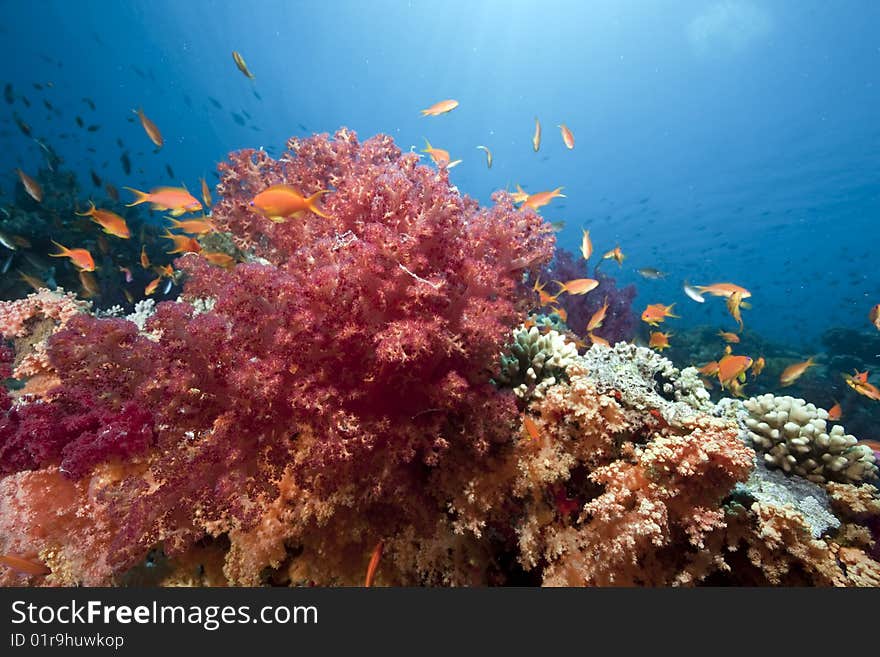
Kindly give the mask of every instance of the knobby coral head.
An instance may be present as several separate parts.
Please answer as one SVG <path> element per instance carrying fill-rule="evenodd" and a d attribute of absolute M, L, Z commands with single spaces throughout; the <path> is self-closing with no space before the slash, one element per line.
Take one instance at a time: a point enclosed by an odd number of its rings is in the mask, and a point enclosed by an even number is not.
<path fill-rule="evenodd" d="M 57 436 L 52 450 L 36 450 L 20 432 L 44 418 L 45 410 L 20 406 L 4 426 L 6 446 L 0 455 L 4 472 L 57 465 L 71 477 L 81 476 L 102 460 L 122 464 L 102 495 L 119 527 L 111 545 L 118 567 L 133 564 L 160 541 L 168 552 L 185 549 L 207 532 L 251 525 L 259 514 L 260 500 L 272 499 L 282 473 L 295 477 L 297 485 L 321 497 L 356 490 L 362 505 L 378 500 L 404 517 L 437 506 L 425 481 L 430 469 L 487 454 L 495 443 L 509 441 L 516 410 L 511 397 L 490 385 L 491 367 L 508 334 L 529 303 L 528 279 L 550 260 L 554 242 L 551 229 L 531 210 L 515 210 L 509 195 L 499 194 L 490 209 L 460 195 L 443 172 L 421 165 L 416 155 L 402 154 L 389 137 L 378 136 L 361 143 L 344 128 L 331 138 L 326 135 L 290 140 L 287 153 L 275 161 L 262 151 L 237 151 L 221 166 L 220 200 L 214 208 L 213 223 L 257 260 L 226 271 L 190 254 L 176 262 L 188 277 L 181 300 L 161 303 L 141 333 L 132 322 L 81 315 L 70 320 L 49 341 L 49 360 L 62 383 L 48 398 L 54 406 L 53 422 L 86 417 L 87 430 Z M 321 216 L 306 211 L 277 224 L 255 212 L 252 197 L 274 184 L 287 184 L 306 197 L 322 189 Z M 128 435 L 123 448 L 110 449 L 105 430 Z M 197 298 L 216 300 L 209 312 L 197 312 Z M 98 410 L 90 410 L 81 390 L 90 390 Z M 63 468 L 64 459 L 75 459 L 76 468 Z"/>

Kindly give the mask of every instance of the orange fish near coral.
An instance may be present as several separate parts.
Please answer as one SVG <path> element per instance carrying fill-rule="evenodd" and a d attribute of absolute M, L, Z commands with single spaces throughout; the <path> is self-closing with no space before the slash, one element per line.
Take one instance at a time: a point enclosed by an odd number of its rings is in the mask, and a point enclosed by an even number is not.
<path fill-rule="evenodd" d="M 718 372 L 717 374 L 720 384 L 725 387 L 729 385 L 731 381 L 739 379 L 744 381 L 745 373 L 752 364 L 753 360 L 747 356 L 741 356 L 730 354 L 726 354 L 718 363 Z"/>
<path fill-rule="evenodd" d="M 875 401 L 880 401 L 880 389 L 868 382 L 868 371 L 859 373 L 856 369 L 855 375 L 844 375 L 844 379 L 849 387 L 859 394 Z"/>
<path fill-rule="evenodd" d="M 719 371 L 719 363 L 716 361 L 712 361 L 700 367 L 698 371 L 702 375 L 711 377 L 717 375 Z"/>
<path fill-rule="evenodd" d="M 582 229 L 582 235 L 581 252 L 584 260 L 589 260 L 593 252 L 593 246 L 589 234 L 589 230 L 585 229 Z"/>
<path fill-rule="evenodd" d="M 596 335 L 592 332 L 588 332 L 588 336 L 593 344 L 598 344 L 607 347 L 611 346 L 609 342 L 605 339 L 601 337 Z"/>
<path fill-rule="evenodd" d="M 174 249 L 167 252 L 168 254 L 187 253 L 199 253 L 201 250 L 201 246 L 197 240 L 187 235 L 175 235 L 166 230 L 166 232 L 161 236 L 174 242 Z"/>
<path fill-rule="evenodd" d="M 374 548 L 367 568 L 364 587 L 371 587 L 382 555 L 384 543 L 381 539 Z"/>
<path fill-rule="evenodd" d="M 839 421 L 842 416 L 842 409 L 840 403 L 835 400 L 835 404 L 827 411 L 828 415 L 828 419 L 832 421 Z"/>
<path fill-rule="evenodd" d="M 575 143 L 573 135 L 571 131 L 564 123 L 558 126 L 560 128 L 563 141 L 566 147 L 570 150 L 574 148 Z"/>
<path fill-rule="evenodd" d="M 4 566 L 28 575 L 35 576 L 50 574 L 51 570 L 43 564 L 36 561 L 9 554 L 2 554 L 0 557 L 0 565 Z"/>
<path fill-rule="evenodd" d="M 131 203 L 127 204 L 127 208 L 144 203 L 150 203 L 153 211 L 171 211 L 172 216 L 176 217 L 186 213 L 202 211 L 202 204 L 184 188 L 166 187 L 155 188 L 148 193 L 143 192 L 133 188 L 124 187 L 136 195 L 136 199 Z"/>
<path fill-rule="evenodd" d="M 561 287 L 557 295 L 558 296 L 563 293 L 567 293 L 573 295 L 582 295 L 587 293 L 596 288 L 599 284 L 598 280 L 586 278 L 576 279 L 563 283 L 559 281 L 554 281 Z"/>
<path fill-rule="evenodd" d="M 447 99 L 434 104 L 428 108 L 421 110 L 422 116 L 438 116 L 450 112 L 459 106 L 459 101 L 452 99 Z"/>
<path fill-rule="evenodd" d="M 533 419 L 527 415 L 523 417 L 523 424 L 526 431 L 530 438 L 536 441 L 540 440 L 540 431 L 537 425 Z"/>
<path fill-rule="evenodd" d="M 743 330 L 743 321 L 741 315 L 741 307 L 743 304 L 743 298 L 741 290 L 734 290 L 727 299 L 726 304 L 728 311 L 738 324 L 740 332 Z"/>
<path fill-rule="evenodd" d="M 161 275 L 156 278 L 148 283 L 144 291 L 145 295 L 149 296 L 155 293 L 156 290 L 163 277 Z"/>
<path fill-rule="evenodd" d="M 672 314 L 672 310 L 675 304 L 665 305 L 657 303 L 648 305 L 641 315 L 641 319 L 652 326 L 657 326 L 667 318 L 678 318 L 677 315 Z"/>
<path fill-rule="evenodd" d="M 869 315 L 869 319 L 874 326 L 880 331 L 880 303 L 871 308 Z"/>
<path fill-rule="evenodd" d="M 100 295 L 100 290 L 96 280 L 93 274 L 84 270 L 80 270 L 78 274 L 82 289 L 84 298 L 88 299 Z"/>
<path fill-rule="evenodd" d="M 609 304 L 606 296 L 603 304 L 592 316 L 587 325 L 586 330 L 589 333 L 601 327 L 606 316 Z"/>
<path fill-rule="evenodd" d="M 77 269 L 90 272 L 95 271 L 95 264 L 92 256 L 88 250 L 81 248 L 70 249 L 54 241 L 51 243 L 60 249 L 59 253 L 49 254 L 52 257 L 67 257 Z"/>
<path fill-rule="evenodd" d="M 524 203 L 529 199 L 529 194 L 523 190 L 519 184 L 517 184 L 516 189 L 517 191 L 511 194 L 513 198 L 514 203 Z"/>
<path fill-rule="evenodd" d="M 460 159 L 450 163 L 450 153 L 446 150 L 432 147 L 426 137 L 426 148 L 422 152 L 428 153 L 438 168 L 443 168 L 450 169 L 462 162 Z"/>
<path fill-rule="evenodd" d="M 202 256 L 210 263 L 227 269 L 231 268 L 235 263 L 235 259 L 231 256 L 225 253 L 219 252 L 202 252 Z"/>
<path fill-rule="evenodd" d="M 19 270 L 19 278 L 31 287 L 33 290 L 38 291 L 39 289 L 48 287 L 46 282 L 34 276 L 28 274 Z"/>
<path fill-rule="evenodd" d="M 532 141 L 533 148 L 536 153 L 539 150 L 541 141 L 541 126 L 538 117 L 535 117 L 535 128 L 533 136 Z"/>
<path fill-rule="evenodd" d="M 166 217 L 172 222 L 172 228 L 181 230 L 186 233 L 199 235 L 211 232 L 217 229 L 205 218 L 201 219 L 194 219 L 181 221 L 171 217 Z"/>
<path fill-rule="evenodd" d="M 144 130 L 152 142 L 159 148 L 163 147 L 164 140 L 157 126 L 143 112 L 142 108 L 138 108 L 137 110 L 131 110 L 136 114 L 137 114 Z"/>
<path fill-rule="evenodd" d="M 148 269 L 150 266 L 150 262 L 149 258 L 147 254 L 145 245 L 142 245 L 142 248 L 140 256 L 140 263 L 143 269 Z"/>
<path fill-rule="evenodd" d="M 294 188 L 284 184 L 278 184 L 270 187 L 256 195 L 251 203 L 259 213 L 276 223 L 284 222 L 289 217 L 308 211 L 324 218 L 331 218 L 319 209 L 316 202 L 323 195 L 329 193 L 329 190 L 321 190 L 308 197 L 304 197 Z"/>
<path fill-rule="evenodd" d="M 790 386 L 805 373 L 808 368 L 815 365 L 812 356 L 806 361 L 790 365 L 784 370 L 780 376 L 780 384 L 784 387 Z"/>
<path fill-rule="evenodd" d="M 16 169 L 19 178 L 27 193 L 38 203 L 42 201 L 43 197 L 43 192 L 42 188 L 37 181 L 25 173 L 20 168 Z"/>
<path fill-rule="evenodd" d="M 718 283 L 705 286 L 696 286 L 696 289 L 701 293 L 708 293 L 714 296 L 730 297 L 735 292 L 740 292 L 743 300 L 744 299 L 751 297 L 751 293 L 746 289 L 731 283 Z"/>
<path fill-rule="evenodd" d="M 559 187 L 551 191 L 540 192 L 528 196 L 523 205 L 536 211 L 540 208 L 547 205 L 555 198 L 565 198 L 565 195 L 561 193 L 562 187 Z"/>
<path fill-rule="evenodd" d="M 124 218 L 109 210 L 97 209 L 93 202 L 89 201 L 90 208 L 83 213 L 74 213 L 78 216 L 90 216 L 93 222 L 101 226 L 105 233 L 124 239 L 130 239 L 130 231 Z"/>
<path fill-rule="evenodd" d="M 752 374 L 755 378 L 762 372 L 765 366 L 765 360 L 763 355 L 756 360 L 752 366 Z"/>
<path fill-rule="evenodd" d="M 669 348 L 669 338 L 673 335 L 670 333 L 652 332 L 650 336 L 649 347 L 661 351 L 664 349 Z"/>
<path fill-rule="evenodd" d="M 740 342 L 740 337 L 736 334 L 731 332 L 719 331 L 718 335 L 727 342 L 730 343 L 735 344 Z"/>
<path fill-rule="evenodd" d="M 603 259 L 613 259 L 617 262 L 619 266 L 622 266 L 622 263 L 625 258 L 625 256 L 619 246 L 616 246 L 615 248 L 607 252 L 603 255 Z"/>
<path fill-rule="evenodd" d="M 212 199 L 209 187 L 204 177 L 200 179 L 201 190 L 203 203 L 205 208 L 210 207 L 212 203 Z"/>

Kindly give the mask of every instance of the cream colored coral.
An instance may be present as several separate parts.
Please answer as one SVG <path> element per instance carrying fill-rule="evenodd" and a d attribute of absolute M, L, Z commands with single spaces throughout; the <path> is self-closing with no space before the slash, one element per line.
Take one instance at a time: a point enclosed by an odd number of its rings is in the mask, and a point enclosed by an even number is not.
<path fill-rule="evenodd" d="M 857 445 L 856 437 L 846 434 L 842 425 L 827 426 L 828 415 L 826 411 L 804 401 L 788 396 L 776 397 L 770 393 L 746 400 L 744 404 L 750 415 L 745 420 L 750 438 L 756 449 L 764 453 L 764 459 L 768 466 L 781 468 L 787 473 L 794 473 L 816 483 L 824 483 L 829 480 L 851 483 L 856 483 L 876 478 L 878 472 L 873 453 L 867 446 Z"/>
<path fill-rule="evenodd" d="M 554 329 L 542 334 L 536 326 L 527 329 L 522 325 L 512 333 L 514 340 L 500 357 L 501 361 L 500 370 L 497 378 L 498 382 L 513 387 L 516 395 L 523 398 L 532 397 L 541 397 L 545 389 L 556 384 L 569 366 L 578 359 L 577 347 Z"/>

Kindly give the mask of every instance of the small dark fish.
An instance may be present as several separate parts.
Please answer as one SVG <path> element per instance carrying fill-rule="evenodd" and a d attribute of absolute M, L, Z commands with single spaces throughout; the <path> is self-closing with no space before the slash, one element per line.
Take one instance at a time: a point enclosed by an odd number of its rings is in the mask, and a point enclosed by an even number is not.
<path fill-rule="evenodd" d="M 43 99 L 43 103 L 46 108 L 50 111 L 54 111 L 54 108 L 50 101 L 46 100 L 48 99 Z"/>
<path fill-rule="evenodd" d="M 10 253 L 3 265 L 0 269 L 0 273 L 5 274 L 8 272 L 14 258 L 14 254 Z"/>
<path fill-rule="evenodd" d="M 119 201 L 120 196 L 118 191 L 116 187 L 110 183 L 108 181 L 105 185 L 105 189 L 110 198 L 115 201 Z"/>
<path fill-rule="evenodd" d="M 90 109 L 94 111 L 96 109 L 96 105 L 92 99 L 88 97 L 81 98 L 83 99 L 81 100 L 89 105 Z"/>
<path fill-rule="evenodd" d="M 124 148 L 124 144 L 120 137 L 115 140 L 119 148 Z"/>
<path fill-rule="evenodd" d="M 260 132 L 261 130 L 262 129 L 257 126 L 252 125 L 250 127 L 252 131 Z"/>
<path fill-rule="evenodd" d="M 39 83 L 32 83 L 34 88 L 37 90 L 43 90 L 43 85 Z"/>
<path fill-rule="evenodd" d="M 30 126 L 26 123 L 16 114 L 14 114 L 14 119 L 17 125 L 23 134 L 28 137 L 32 137 L 32 132 Z"/>
<path fill-rule="evenodd" d="M 305 132 L 308 132 L 308 128 L 303 124 L 301 123 L 299 123 L 297 124 L 300 129 Z"/>
<path fill-rule="evenodd" d="M 90 132 L 94 132 L 100 129 L 100 125 L 97 124 L 93 124 L 88 126 L 87 131 Z"/>
<path fill-rule="evenodd" d="M 90 172 L 91 177 L 93 184 L 97 187 L 101 187 L 102 185 L 102 180 L 98 174 L 92 169 Z"/>
<path fill-rule="evenodd" d="M 95 154 L 97 153 L 97 150 L 93 147 L 88 147 L 87 150 L 89 152 Z"/>
<path fill-rule="evenodd" d="M 165 167 L 168 174 L 172 179 L 176 178 L 175 174 L 171 166 L 169 166 L 171 165 L 166 163 Z"/>
<path fill-rule="evenodd" d="M 243 117 L 235 112 L 230 112 L 231 115 L 236 124 L 243 126 L 245 125 L 245 121 Z"/>
<path fill-rule="evenodd" d="M 23 103 L 24 103 L 27 108 L 31 107 L 31 103 L 30 102 L 25 96 L 21 96 L 21 99 Z"/>
<path fill-rule="evenodd" d="M 209 96 L 208 99 L 217 109 L 222 109 L 223 107 L 221 103 L 217 100 L 212 97 Z"/>
<path fill-rule="evenodd" d="M 142 70 L 137 67 L 133 65 L 131 67 L 138 76 L 144 79 L 146 79 L 146 75 Z"/>
<path fill-rule="evenodd" d="M 131 171 L 131 163 L 127 150 L 120 155 L 120 160 L 123 170 L 126 175 L 130 175 Z"/>
<path fill-rule="evenodd" d="M 643 277 L 647 279 L 656 280 L 661 279 L 666 277 L 668 275 L 666 273 L 661 271 L 654 268 L 649 268 L 647 267 L 638 269 L 637 272 Z"/>
<path fill-rule="evenodd" d="M 262 98 L 259 93 L 255 90 L 253 90 L 253 95 L 258 99 L 256 100 L 262 101 Z"/>
<path fill-rule="evenodd" d="M 80 128 L 84 127 L 84 123 L 83 119 L 79 116 L 75 116 L 75 120 L 77 124 Z"/>
<path fill-rule="evenodd" d="M 104 46 L 106 45 L 101 39 L 99 35 L 95 32 L 92 32 L 92 36 L 93 38 L 99 45 Z"/>
<path fill-rule="evenodd" d="M 242 116 L 243 115 L 249 120 L 251 119 L 251 115 L 245 110 L 242 107 L 241 112 Z"/>
<path fill-rule="evenodd" d="M 8 104 L 12 104 L 14 101 L 14 96 L 13 87 L 11 83 L 7 83 L 4 88 L 4 98 Z"/>

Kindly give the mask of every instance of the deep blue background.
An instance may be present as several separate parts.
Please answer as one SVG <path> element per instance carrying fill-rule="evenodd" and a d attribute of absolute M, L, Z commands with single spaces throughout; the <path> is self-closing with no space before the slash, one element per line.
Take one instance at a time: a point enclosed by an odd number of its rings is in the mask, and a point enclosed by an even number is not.
<path fill-rule="evenodd" d="M 564 186 L 567 197 L 542 210 L 547 219 L 568 221 L 559 241 L 574 250 L 582 225 L 591 228 L 598 252 L 620 243 L 627 257 L 620 278 L 639 283 L 638 311 L 647 303 L 676 301 L 686 323 L 731 322 L 720 302 L 695 305 L 680 292 L 680 282 L 736 281 L 754 292 L 754 309 L 745 314 L 747 325 L 779 340 L 810 341 L 830 325 L 868 327 L 867 310 L 880 300 L 876 269 L 880 211 L 880 3 L 871 1 L 599 0 L 572 2 L 358 2 L 222 1 L 201 0 L 2 2 L 0 6 L 0 83 L 11 82 L 33 105 L 14 109 L 80 173 L 84 194 L 89 194 L 88 171 L 92 167 L 113 184 L 145 188 L 169 183 L 165 163 L 191 188 L 232 149 L 249 146 L 281 149 L 287 137 L 349 126 L 364 138 L 380 131 L 392 135 L 403 149 L 423 148 L 424 136 L 464 162 L 451 173 L 459 189 L 486 202 L 492 190 L 519 183 L 532 192 Z M 0 193 L 11 195 L 15 165 L 34 172 L 42 163 L 41 150 L 11 123 L 12 107 L 0 102 Z M 157 155 L 138 124 L 126 121 L 139 104 L 164 132 L 166 145 Z M 457 110 L 439 118 L 421 118 L 418 110 L 448 96 L 462 102 Z M 131 152 L 135 171 L 127 178 L 120 170 L 118 136 Z M 633 270 L 648 265 L 671 273 L 666 281 L 644 281 Z M 537 155 L 530 145 L 535 114 L 543 121 L 545 142 Z M 555 125 L 568 123 L 578 140 L 574 151 L 565 150 Z M 241 51 L 257 80 L 250 81 L 234 68 L 231 50 Z M 92 134 L 75 127 L 74 115 L 102 127 Z M 495 165 L 488 171 L 478 143 L 494 149 Z M 244 110 L 253 118 L 240 127 L 230 114 Z M 64 112 L 49 119 L 42 97 Z M 40 93 L 31 84 L 49 81 L 55 86 Z M 98 104 L 93 113 L 81 99 L 86 95 Z"/>

